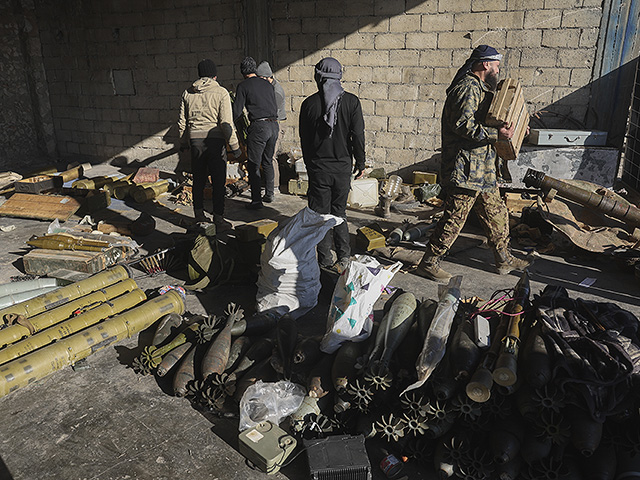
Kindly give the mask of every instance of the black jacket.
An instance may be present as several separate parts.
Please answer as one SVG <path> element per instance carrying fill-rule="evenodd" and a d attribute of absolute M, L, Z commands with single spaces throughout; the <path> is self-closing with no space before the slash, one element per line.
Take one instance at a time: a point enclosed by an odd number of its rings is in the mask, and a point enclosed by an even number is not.
<path fill-rule="evenodd" d="M 303 156 L 308 171 L 320 170 L 333 173 L 351 173 L 352 163 L 352 155 L 355 160 L 355 166 L 359 169 L 363 169 L 365 164 L 364 122 L 360 100 L 356 95 L 345 92 L 339 102 L 337 114 L 337 120 L 331 137 L 329 137 L 329 128 L 324 121 L 322 99 L 318 91 L 303 101 L 299 118 L 299 131 Z"/>

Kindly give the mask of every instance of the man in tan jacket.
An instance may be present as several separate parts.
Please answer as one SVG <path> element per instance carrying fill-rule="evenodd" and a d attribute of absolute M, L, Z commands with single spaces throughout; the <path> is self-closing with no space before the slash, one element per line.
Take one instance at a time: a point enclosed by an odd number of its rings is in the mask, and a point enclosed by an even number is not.
<path fill-rule="evenodd" d="M 185 90 L 182 96 L 178 126 L 181 143 L 181 150 L 191 149 L 193 181 L 193 199 L 194 215 L 197 222 L 209 221 L 204 211 L 204 189 L 208 175 L 211 175 L 214 223 L 221 230 L 230 228 L 230 224 L 224 218 L 224 202 L 227 164 L 226 143 L 228 143 L 235 158 L 242 156 L 233 123 L 231 102 L 229 92 L 217 83 L 217 67 L 213 61 L 205 59 L 198 64 L 199 79 L 195 81 L 189 89 Z"/>

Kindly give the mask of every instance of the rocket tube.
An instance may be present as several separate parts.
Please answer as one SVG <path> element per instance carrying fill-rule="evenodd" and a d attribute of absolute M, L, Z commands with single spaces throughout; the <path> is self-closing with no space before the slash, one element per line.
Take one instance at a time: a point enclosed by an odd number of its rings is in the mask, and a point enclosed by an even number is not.
<path fill-rule="evenodd" d="M 64 281 L 54 278 L 40 278 L 38 279 L 30 280 L 26 281 L 12 282 L 0 285 L 0 297 L 30 291 L 39 290 L 48 287 L 53 287 L 57 288 L 69 284 L 69 282 Z"/>
<path fill-rule="evenodd" d="M 129 272 L 122 266 L 116 266 L 85 279 L 60 288 L 56 291 L 41 295 L 32 299 L 0 310 L 0 323 L 4 320 L 6 314 L 12 313 L 26 317 L 30 317 L 47 310 L 50 310 L 63 304 L 123 280 L 129 278 Z"/>
<path fill-rule="evenodd" d="M 69 318 L 75 311 L 97 303 L 101 303 L 138 288 L 134 280 L 130 279 L 126 279 L 102 289 L 63 304 L 49 311 L 40 313 L 29 318 L 28 321 L 33 331 L 23 324 L 16 323 L 6 327 L 0 331 L 0 347 L 13 343 L 23 338 Z"/>
<path fill-rule="evenodd" d="M 146 300 L 146 296 L 142 290 L 136 289 L 128 293 L 125 293 L 79 315 L 70 318 L 12 345 L 0 350 L 0 365 L 26 354 L 97 323 L 109 317 L 122 312 L 135 306 Z"/>
<path fill-rule="evenodd" d="M 27 290 L 20 292 L 10 294 L 0 297 L 0 308 L 4 308 L 19 303 L 29 300 L 37 296 L 51 292 L 61 287 L 57 286 L 51 286 L 32 290 Z"/>
<path fill-rule="evenodd" d="M 184 313 L 184 301 L 177 291 L 172 290 L 124 313 L 113 317 L 45 347 L 0 366 L 0 397 L 45 377 L 52 373 L 89 356 L 123 339 L 128 338 L 147 328 L 164 315 L 174 312 L 180 314 Z"/>

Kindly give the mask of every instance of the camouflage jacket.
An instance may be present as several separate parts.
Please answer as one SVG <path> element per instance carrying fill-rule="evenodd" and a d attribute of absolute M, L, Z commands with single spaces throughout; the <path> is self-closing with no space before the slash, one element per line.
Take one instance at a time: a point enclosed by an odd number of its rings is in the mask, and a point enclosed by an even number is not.
<path fill-rule="evenodd" d="M 447 96 L 442 116 L 441 127 L 442 152 L 441 175 L 441 183 L 445 186 L 455 186 L 477 191 L 485 191 L 495 189 L 497 185 L 498 172 L 502 169 L 501 160 L 497 156 L 493 145 L 499 136 L 497 128 L 483 125 L 493 95 L 488 86 L 472 73 L 467 73 L 452 89 Z"/>

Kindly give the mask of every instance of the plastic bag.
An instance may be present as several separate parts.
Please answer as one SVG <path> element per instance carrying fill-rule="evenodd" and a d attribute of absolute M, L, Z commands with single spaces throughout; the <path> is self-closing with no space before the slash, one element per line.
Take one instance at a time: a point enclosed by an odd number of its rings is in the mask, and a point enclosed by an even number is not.
<path fill-rule="evenodd" d="M 322 351 L 330 354 L 336 351 L 342 343 L 348 340 L 357 342 L 362 341 L 369 337 L 373 326 L 372 311 L 375 303 L 394 275 L 402 268 L 402 263 L 398 262 L 388 267 L 382 267 L 380 263 L 372 257 L 364 255 L 356 255 L 347 268 L 339 278 L 334 289 L 333 298 L 329 311 L 327 323 L 327 329 L 320 346 Z"/>
<path fill-rule="evenodd" d="M 320 271 L 316 257 L 315 247 L 330 229 L 344 221 L 342 218 L 327 214 L 319 214 L 306 207 L 269 235 L 261 259 L 261 268 L 257 283 L 257 303 L 256 308 L 258 312 L 271 311 L 279 315 L 289 313 L 295 320 L 316 305 L 321 286 L 320 279 Z"/>
<path fill-rule="evenodd" d="M 265 383 L 259 380 L 245 391 L 240 402 L 240 409 L 239 430 L 243 431 L 256 425 L 261 422 L 268 420 L 277 425 L 285 418 L 298 410 L 306 394 L 305 388 L 294 383 L 284 380 L 273 383 Z"/>

